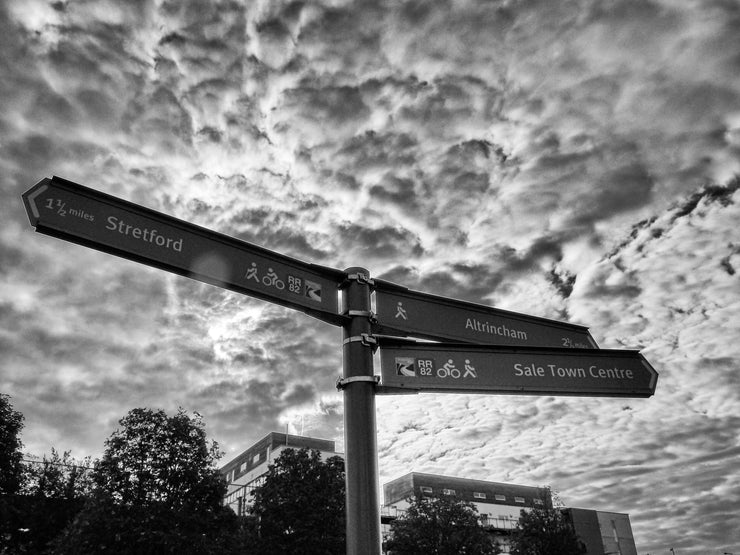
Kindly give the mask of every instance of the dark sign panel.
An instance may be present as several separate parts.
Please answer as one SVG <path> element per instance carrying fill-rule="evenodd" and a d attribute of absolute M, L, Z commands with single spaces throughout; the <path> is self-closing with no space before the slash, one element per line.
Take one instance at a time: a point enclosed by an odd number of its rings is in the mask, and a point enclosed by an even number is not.
<path fill-rule="evenodd" d="M 376 279 L 375 293 L 378 330 L 382 333 L 412 335 L 439 340 L 448 339 L 478 344 L 558 347 L 569 348 L 598 348 L 587 327 L 498 309 L 491 307 L 413 291 Z"/>
<path fill-rule="evenodd" d="M 300 310 L 322 320 L 339 325 L 343 319 L 338 313 L 338 286 L 346 276 L 342 271 L 303 262 L 175 218 L 57 177 L 41 181 L 24 194 L 23 198 L 30 221 L 37 231 L 231 290 Z"/>
<path fill-rule="evenodd" d="M 505 347 L 490 347 L 461 344 L 425 343 L 397 339 L 379 338 L 382 378 L 380 392 L 391 392 L 395 389 L 444 392 L 585 396 L 648 397 L 654 395 L 658 374 L 638 351 L 618 350 Z"/>

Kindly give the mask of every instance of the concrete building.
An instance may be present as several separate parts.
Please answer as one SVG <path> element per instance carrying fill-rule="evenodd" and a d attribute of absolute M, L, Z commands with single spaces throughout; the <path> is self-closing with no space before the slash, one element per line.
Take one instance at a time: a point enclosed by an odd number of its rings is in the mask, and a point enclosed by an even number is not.
<path fill-rule="evenodd" d="M 448 496 L 472 502 L 477 508 L 483 524 L 494 539 L 508 553 L 508 537 L 517 525 L 521 510 L 537 507 L 553 507 L 550 491 L 544 487 L 527 486 L 415 472 L 411 472 L 383 485 L 384 502 L 381 508 L 382 531 L 384 539 L 390 531 L 390 523 L 403 514 L 409 505 L 408 499 L 433 498 Z M 238 514 L 245 514 L 251 499 L 251 492 L 261 484 L 270 464 L 286 449 L 317 449 L 325 459 L 343 454 L 337 453 L 334 441 L 275 432 L 271 432 L 227 463 L 220 470 L 229 485 L 224 502 Z M 569 508 L 562 510 L 587 548 L 587 555 L 637 555 L 628 514 L 573 508 Z"/>
<path fill-rule="evenodd" d="M 518 485 L 412 472 L 383 485 L 384 501 L 382 509 L 382 521 L 384 538 L 390 531 L 390 522 L 402 514 L 409 507 L 408 498 L 420 499 L 424 497 L 437 498 L 448 496 L 471 502 L 476 506 L 483 524 L 503 549 L 508 552 L 508 536 L 517 525 L 521 510 L 536 507 L 553 507 L 549 489 L 540 487 Z"/>
<path fill-rule="evenodd" d="M 279 456 L 281 452 L 288 448 L 299 449 L 305 448 L 318 450 L 324 460 L 332 456 L 343 456 L 335 452 L 335 441 L 329 440 L 299 436 L 276 432 L 272 432 L 244 451 L 223 466 L 220 471 L 225 478 L 228 485 L 225 504 L 229 506 L 238 514 L 244 514 L 251 501 L 251 493 L 253 489 L 261 484 L 269 465 Z"/>
<path fill-rule="evenodd" d="M 436 498 L 448 496 L 472 502 L 480 514 L 482 523 L 505 553 L 509 552 L 509 536 L 518 523 L 521 511 L 537 507 L 552 508 L 551 494 L 547 488 L 510 484 L 412 472 L 385 484 L 383 488 L 384 502 L 382 509 L 382 526 L 384 539 L 390 531 L 390 523 L 407 509 L 409 498 L 419 499 L 425 497 Z M 628 514 L 573 508 L 561 509 L 588 550 L 586 555 L 637 555 L 636 548 Z"/>
<path fill-rule="evenodd" d="M 573 508 L 569 508 L 562 511 L 571 523 L 579 537 L 587 547 L 587 555 L 637 555 L 637 551 L 628 514 Z"/>

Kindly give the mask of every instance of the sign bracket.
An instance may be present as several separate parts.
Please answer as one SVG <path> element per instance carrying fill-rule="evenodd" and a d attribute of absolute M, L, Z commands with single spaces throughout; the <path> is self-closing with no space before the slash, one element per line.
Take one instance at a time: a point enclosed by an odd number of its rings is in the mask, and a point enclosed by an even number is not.
<path fill-rule="evenodd" d="M 377 323 L 377 318 L 374 312 L 370 311 L 360 310 L 348 310 L 344 312 L 343 311 L 342 316 L 347 316 L 352 317 L 356 316 L 361 317 L 366 317 L 373 324 Z"/>
<path fill-rule="evenodd" d="M 360 342 L 364 346 L 372 347 L 374 352 L 378 346 L 378 342 L 375 337 L 368 333 L 363 333 L 357 336 L 351 336 L 344 339 L 343 342 L 344 345 L 355 342 Z"/>
<path fill-rule="evenodd" d="M 374 288 L 375 284 L 375 280 L 371 278 L 366 274 L 359 272 L 355 273 L 347 274 L 343 283 L 339 285 L 340 290 L 348 281 L 355 281 L 361 284 L 371 286 L 369 287 Z"/>
<path fill-rule="evenodd" d="M 380 376 L 354 376 L 346 378 L 338 378 L 336 382 L 336 387 L 339 391 L 344 390 L 347 385 L 354 382 L 371 382 L 377 385 L 380 380 Z"/>

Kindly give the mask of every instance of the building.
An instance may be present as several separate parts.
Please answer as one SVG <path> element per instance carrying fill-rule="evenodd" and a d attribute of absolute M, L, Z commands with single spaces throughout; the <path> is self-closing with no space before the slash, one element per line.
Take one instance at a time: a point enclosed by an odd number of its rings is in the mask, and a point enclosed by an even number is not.
<path fill-rule="evenodd" d="M 424 497 L 437 498 L 448 496 L 471 502 L 475 505 L 483 524 L 492 535 L 492 539 L 498 542 L 506 553 L 508 549 L 508 536 L 517 525 L 521 510 L 536 507 L 553 507 L 550 492 L 547 488 L 468 479 L 431 474 L 412 472 L 383 485 L 384 501 L 382 512 L 383 534 L 385 538 L 390 530 L 390 522 L 405 511 L 409 505 L 409 498 L 419 499 Z"/>
<path fill-rule="evenodd" d="M 390 532 L 390 523 L 403 514 L 409 505 L 409 499 L 434 498 L 448 496 L 474 503 L 492 539 L 502 546 L 504 553 L 508 552 L 508 537 L 517 525 L 521 511 L 537 507 L 553 508 L 549 488 L 478 480 L 415 472 L 411 472 L 383 485 L 384 502 L 381 508 L 381 522 L 384 540 Z M 286 449 L 314 449 L 319 451 L 323 459 L 343 454 L 336 453 L 335 441 L 275 432 L 271 432 L 223 466 L 220 471 L 227 481 L 228 487 L 224 502 L 238 514 L 244 514 L 251 501 L 251 492 L 261 484 L 270 464 Z M 628 514 L 573 508 L 561 510 L 587 548 L 587 555 L 637 555 Z"/>
<path fill-rule="evenodd" d="M 573 508 L 563 509 L 563 512 L 574 528 L 579 537 L 587 547 L 587 555 L 637 555 L 636 547 L 628 514 Z"/>
<path fill-rule="evenodd" d="M 508 537 L 517 525 L 521 511 L 537 507 L 552 508 L 551 494 L 548 488 L 510 484 L 412 472 L 385 484 L 383 488 L 384 502 L 381 519 L 384 539 L 390 531 L 390 523 L 408 508 L 410 498 L 419 499 L 424 497 L 437 498 L 449 496 L 471 502 L 475 505 L 481 517 L 482 523 L 488 530 L 493 540 L 499 543 L 505 554 L 509 551 Z M 587 549 L 586 555 L 637 555 L 636 548 L 628 514 L 573 508 L 561 510 Z"/>
<path fill-rule="evenodd" d="M 223 466 L 220 470 L 221 474 L 225 477 L 228 487 L 224 503 L 229 506 L 238 514 L 244 514 L 251 500 L 251 492 L 262 483 L 264 474 L 268 471 L 268 465 L 274 461 L 284 449 L 300 449 L 305 448 L 319 450 L 323 459 L 333 456 L 342 456 L 335 451 L 335 441 L 329 440 L 299 436 L 276 432 L 272 432 L 260 440 Z"/>

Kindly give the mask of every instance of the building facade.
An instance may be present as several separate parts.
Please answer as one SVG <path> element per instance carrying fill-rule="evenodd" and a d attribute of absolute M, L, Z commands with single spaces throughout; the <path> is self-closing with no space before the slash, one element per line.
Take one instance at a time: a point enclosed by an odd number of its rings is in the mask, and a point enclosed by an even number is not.
<path fill-rule="evenodd" d="M 481 522 L 505 553 L 509 552 L 509 536 L 518 523 L 521 511 L 539 507 L 552 509 L 552 498 L 548 488 L 469 479 L 417 472 L 412 472 L 382 485 L 384 501 L 381 510 L 381 525 L 384 539 L 389 535 L 391 522 L 403 514 L 409 506 L 409 499 L 452 497 L 473 503 L 481 517 Z M 223 466 L 220 471 L 227 481 L 228 487 L 224 502 L 238 514 L 246 514 L 251 501 L 251 492 L 262 483 L 269 466 L 286 449 L 300 449 L 305 448 L 318 450 L 324 460 L 333 456 L 343 456 L 336 451 L 335 441 L 275 432 L 271 432 Z M 588 550 L 586 555 L 637 555 L 628 514 L 573 508 L 561 509 Z"/>
<path fill-rule="evenodd" d="M 229 506 L 239 515 L 245 514 L 248 507 L 251 503 L 251 492 L 262 483 L 264 474 L 268 471 L 268 466 L 286 449 L 300 449 L 305 448 L 318 450 L 321 454 L 323 460 L 332 456 L 343 456 L 335 452 L 335 442 L 331 440 L 319 439 L 276 432 L 272 432 L 244 451 L 223 466 L 220 471 L 225 478 L 228 486 L 224 504 Z"/>
<path fill-rule="evenodd" d="M 403 514 L 409 505 L 409 499 L 452 497 L 473 503 L 480 515 L 482 524 L 501 547 L 504 553 L 510 552 L 509 538 L 512 531 L 517 525 L 521 511 L 536 508 L 552 508 L 552 498 L 548 488 L 528 486 L 412 472 L 385 484 L 383 488 L 384 502 L 381 513 L 384 538 L 389 534 L 391 522 Z M 628 514 L 574 508 L 560 509 L 587 549 L 586 555 L 637 555 L 636 548 Z"/>
<path fill-rule="evenodd" d="M 546 488 L 470 479 L 412 472 L 383 485 L 384 501 L 382 509 L 382 521 L 384 538 L 390 533 L 390 522 L 405 512 L 409 505 L 409 499 L 452 497 L 473 503 L 480 515 L 482 524 L 504 551 L 508 553 L 508 537 L 517 524 L 522 509 L 530 509 L 534 507 L 553 507 L 550 491 Z"/>
<path fill-rule="evenodd" d="M 629 516 L 626 514 L 574 508 L 563 509 L 564 514 L 572 525 L 581 540 L 585 545 L 587 549 L 586 555 L 638 555 L 631 527 Z"/>

